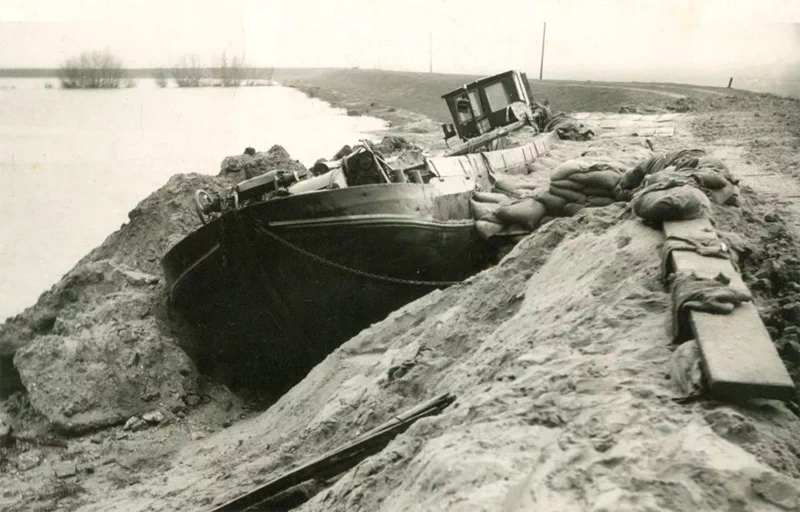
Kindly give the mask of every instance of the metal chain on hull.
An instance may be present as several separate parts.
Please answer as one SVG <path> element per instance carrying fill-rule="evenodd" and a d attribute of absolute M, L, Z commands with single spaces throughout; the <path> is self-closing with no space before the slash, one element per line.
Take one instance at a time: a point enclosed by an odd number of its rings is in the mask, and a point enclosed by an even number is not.
<path fill-rule="evenodd" d="M 380 275 L 349 267 L 345 265 L 331 261 L 295 245 L 279 236 L 267 228 L 259 221 L 255 221 L 256 225 L 258 231 L 290 249 L 323 264 L 339 270 L 375 280 L 400 284 L 415 286 L 438 287 L 447 287 L 461 283 L 461 281 L 430 281 L 403 279 Z"/>

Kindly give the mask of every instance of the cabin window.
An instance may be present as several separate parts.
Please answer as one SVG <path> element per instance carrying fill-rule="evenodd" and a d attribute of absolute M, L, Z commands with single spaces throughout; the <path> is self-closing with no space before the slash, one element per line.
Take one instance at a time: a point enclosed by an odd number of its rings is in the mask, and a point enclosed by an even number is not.
<path fill-rule="evenodd" d="M 469 100 L 476 117 L 482 116 L 482 110 L 478 91 L 474 90 L 469 92 Z"/>
<path fill-rule="evenodd" d="M 470 103 L 465 94 L 455 99 L 456 108 L 458 115 L 458 119 L 459 123 L 463 123 L 472 120 L 472 113 L 470 109 Z"/>
<path fill-rule="evenodd" d="M 489 105 L 491 111 L 494 112 L 504 109 L 510 104 L 510 99 L 506 90 L 502 82 L 497 82 L 486 87 L 485 92 Z"/>

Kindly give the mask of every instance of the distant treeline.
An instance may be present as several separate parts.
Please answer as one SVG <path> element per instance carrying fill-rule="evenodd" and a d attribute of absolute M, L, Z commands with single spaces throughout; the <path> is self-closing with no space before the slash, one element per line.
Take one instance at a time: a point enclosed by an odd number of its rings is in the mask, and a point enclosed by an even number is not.
<path fill-rule="evenodd" d="M 60 72 L 60 68 L 0 68 L 0 78 L 57 78 Z M 143 79 L 157 79 L 165 72 L 171 72 L 173 68 L 169 67 L 163 68 L 134 68 L 122 69 L 128 78 Z M 263 78 L 268 79 L 273 71 L 273 68 L 265 67 L 245 67 L 240 68 L 249 77 Z M 200 70 L 207 76 L 211 78 L 222 78 L 225 73 L 221 67 L 201 67 Z"/>

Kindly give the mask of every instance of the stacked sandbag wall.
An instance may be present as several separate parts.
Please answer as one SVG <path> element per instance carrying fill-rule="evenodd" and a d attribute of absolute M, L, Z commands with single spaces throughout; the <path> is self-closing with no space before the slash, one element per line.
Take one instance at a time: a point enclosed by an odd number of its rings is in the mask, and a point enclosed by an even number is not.
<path fill-rule="evenodd" d="M 699 149 L 686 149 L 645 157 L 640 153 L 617 160 L 602 150 L 596 148 L 585 151 L 581 157 L 560 162 L 555 158 L 541 157 L 529 164 L 528 171 L 537 176 L 551 175 L 549 180 L 526 179 L 495 172 L 492 192 L 476 192 L 471 199 L 471 210 L 478 232 L 483 239 L 501 246 L 514 243 L 536 229 L 549 218 L 571 216 L 587 207 L 604 207 L 619 201 L 631 202 L 633 212 L 647 222 L 696 218 L 705 215 L 712 202 L 719 204 L 738 204 L 738 184 L 724 163 Z"/>

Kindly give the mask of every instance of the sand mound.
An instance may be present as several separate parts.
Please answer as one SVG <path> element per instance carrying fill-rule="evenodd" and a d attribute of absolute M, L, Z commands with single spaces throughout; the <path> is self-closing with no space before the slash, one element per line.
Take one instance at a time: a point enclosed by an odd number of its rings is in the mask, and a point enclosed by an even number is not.
<path fill-rule="evenodd" d="M 800 459 L 791 446 L 800 433 L 800 420 L 780 404 L 765 401 L 742 408 L 712 403 L 683 406 L 672 400 L 681 393 L 669 379 L 670 338 L 665 323 L 668 316 L 668 296 L 658 281 L 660 233 L 626 216 L 618 205 L 582 211 L 574 217 L 553 220 L 520 243 L 499 265 L 445 291 L 435 292 L 399 310 L 344 344 L 255 421 L 234 425 L 220 438 L 207 441 L 220 454 L 236 449 L 236 456 L 213 456 L 189 470 L 172 472 L 164 490 L 154 497 L 165 510 L 205 507 L 224 502 L 252 488 L 255 474 L 261 483 L 344 443 L 407 408 L 445 391 L 456 394 L 458 400 L 440 416 L 420 420 L 379 454 L 368 459 L 304 505 L 301 510 L 442 510 L 469 505 L 469 510 L 563 510 L 724 509 L 739 507 L 767 510 L 790 509 L 800 504 Z M 249 439 L 237 449 L 237 439 Z M 187 477 L 195 482 L 185 489 Z"/>
<path fill-rule="evenodd" d="M 199 225 L 193 206 L 193 192 L 199 188 L 219 190 L 222 184 L 214 177 L 191 174 L 173 176 L 164 187 L 153 193 L 129 213 L 130 220 L 83 259 L 31 307 L 0 325 L 0 356 L 4 374 L 4 395 L 23 388 L 28 392 L 31 404 L 55 426 L 67 431 L 80 431 L 125 421 L 129 416 L 157 408 L 173 410 L 184 407 L 184 398 L 196 391 L 197 372 L 188 357 L 175 345 L 173 327 L 167 320 L 166 294 L 158 260 L 168 248 Z"/>

